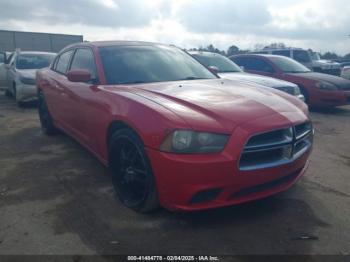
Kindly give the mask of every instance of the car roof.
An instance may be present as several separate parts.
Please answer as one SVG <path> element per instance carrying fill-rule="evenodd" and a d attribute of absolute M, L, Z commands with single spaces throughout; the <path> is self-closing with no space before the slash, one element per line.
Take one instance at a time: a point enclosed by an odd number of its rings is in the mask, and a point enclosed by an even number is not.
<path fill-rule="evenodd" d="M 73 44 L 68 47 L 81 46 L 91 46 L 98 47 L 117 46 L 146 46 L 144 45 L 153 46 L 157 46 L 161 45 L 166 46 L 170 46 L 172 45 L 167 45 L 165 44 L 152 42 L 140 41 L 131 41 L 123 40 L 120 40 L 116 41 L 99 41 L 85 42 Z"/>
<path fill-rule="evenodd" d="M 43 54 L 56 55 L 56 53 L 50 52 L 33 51 L 20 51 L 17 53 L 22 54 Z"/>
<path fill-rule="evenodd" d="M 234 55 L 229 58 L 242 57 L 267 57 L 265 58 L 274 57 L 281 57 L 290 58 L 288 57 L 278 55 L 266 54 L 243 54 L 239 55 Z"/>
<path fill-rule="evenodd" d="M 198 55 L 213 56 L 224 56 L 222 55 L 217 53 L 206 51 L 188 51 L 189 54 L 194 55 Z"/>

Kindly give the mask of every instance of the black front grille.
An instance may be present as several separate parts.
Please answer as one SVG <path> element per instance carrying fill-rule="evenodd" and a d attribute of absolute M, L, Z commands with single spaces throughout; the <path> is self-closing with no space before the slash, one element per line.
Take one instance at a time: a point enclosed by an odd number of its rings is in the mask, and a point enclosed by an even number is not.
<path fill-rule="evenodd" d="M 240 170 L 246 171 L 267 168 L 285 164 L 293 161 L 303 154 L 311 147 L 313 138 L 313 130 L 311 122 L 306 122 L 301 124 L 291 127 L 267 132 L 255 135 L 249 139 L 240 158 L 239 165 Z"/>

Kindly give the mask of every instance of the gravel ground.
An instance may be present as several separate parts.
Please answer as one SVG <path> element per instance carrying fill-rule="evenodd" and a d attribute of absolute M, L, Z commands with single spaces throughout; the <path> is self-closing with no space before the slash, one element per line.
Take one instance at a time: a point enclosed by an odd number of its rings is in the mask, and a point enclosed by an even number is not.
<path fill-rule="evenodd" d="M 0 92 L 0 254 L 64 254 L 68 255 L 109 254 L 208 254 L 212 255 L 237 254 L 350 254 L 350 106 L 326 111 L 311 112 L 316 131 L 314 149 L 309 170 L 299 183 L 286 192 L 270 198 L 242 205 L 227 208 L 188 214 L 173 213 L 163 210 L 150 215 L 138 214 L 122 206 L 115 197 L 108 172 L 93 156 L 70 138 L 62 134 L 50 138 L 41 134 L 36 107 L 18 108 L 14 102 Z M 299 239 L 309 235 L 311 239 Z"/>

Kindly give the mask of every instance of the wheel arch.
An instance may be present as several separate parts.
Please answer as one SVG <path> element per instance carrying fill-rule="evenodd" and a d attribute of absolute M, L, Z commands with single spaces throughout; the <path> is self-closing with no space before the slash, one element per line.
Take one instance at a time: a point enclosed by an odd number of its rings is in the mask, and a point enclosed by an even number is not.
<path fill-rule="evenodd" d="M 126 128 L 131 130 L 138 136 L 140 140 L 144 143 L 142 137 L 134 127 L 122 120 L 113 120 L 109 125 L 107 129 L 106 136 L 106 143 L 108 151 L 109 154 L 109 150 L 111 139 L 114 133 L 118 131 L 119 130 Z"/>

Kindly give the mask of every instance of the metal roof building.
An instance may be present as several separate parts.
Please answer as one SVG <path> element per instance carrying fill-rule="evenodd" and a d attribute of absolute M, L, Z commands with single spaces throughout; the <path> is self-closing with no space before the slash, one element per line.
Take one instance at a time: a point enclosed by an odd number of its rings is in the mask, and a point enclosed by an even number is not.
<path fill-rule="evenodd" d="M 16 31 L 0 30 L 0 51 L 13 51 L 18 48 L 24 51 L 39 51 L 58 52 L 66 46 L 75 43 L 79 42 L 83 42 L 83 35 L 74 35 L 60 34 L 46 33 L 28 32 Z"/>

